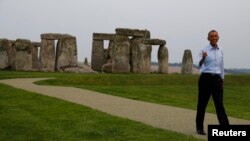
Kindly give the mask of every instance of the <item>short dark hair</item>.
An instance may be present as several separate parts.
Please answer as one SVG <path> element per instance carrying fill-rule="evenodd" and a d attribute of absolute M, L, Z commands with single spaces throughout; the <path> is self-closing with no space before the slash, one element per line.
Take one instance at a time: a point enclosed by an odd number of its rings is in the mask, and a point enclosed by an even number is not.
<path fill-rule="evenodd" d="M 219 33 L 215 30 L 210 30 L 208 33 L 208 38 L 210 34 L 210 33 L 215 32 Z"/>

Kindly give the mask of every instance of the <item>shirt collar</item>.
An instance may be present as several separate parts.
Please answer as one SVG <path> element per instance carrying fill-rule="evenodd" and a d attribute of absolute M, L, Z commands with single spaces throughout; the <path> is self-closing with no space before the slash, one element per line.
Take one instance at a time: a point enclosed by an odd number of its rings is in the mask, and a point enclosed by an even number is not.
<path fill-rule="evenodd" d="M 219 50 L 220 49 L 218 45 L 217 46 L 216 48 L 212 47 L 210 43 L 209 46 L 209 48 L 210 50 L 217 49 Z"/>

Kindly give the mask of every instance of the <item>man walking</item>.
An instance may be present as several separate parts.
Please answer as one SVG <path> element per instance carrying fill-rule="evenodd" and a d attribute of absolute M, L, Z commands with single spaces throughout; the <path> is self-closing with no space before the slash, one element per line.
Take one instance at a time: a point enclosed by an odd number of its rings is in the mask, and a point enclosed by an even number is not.
<path fill-rule="evenodd" d="M 223 53 L 221 49 L 218 45 L 217 43 L 219 39 L 219 36 L 217 31 L 215 30 L 211 30 L 208 34 L 207 38 L 210 43 L 209 45 L 202 49 L 199 53 L 199 65 L 201 73 L 198 84 L 198 102 L 197 106 L 196 125 L 197 133 L 203 135 L 207 135 L 204 131 L 204 125 L 203 127 L 204 121 L 205 113 L 208 102 L 211 95 L 213 99 L 216 110 L 217 117 L 220 125 L 229 125 L 228 117 L 227 116 L 224 108 L 223 101 L 223 96 L 224 70 Z"/>

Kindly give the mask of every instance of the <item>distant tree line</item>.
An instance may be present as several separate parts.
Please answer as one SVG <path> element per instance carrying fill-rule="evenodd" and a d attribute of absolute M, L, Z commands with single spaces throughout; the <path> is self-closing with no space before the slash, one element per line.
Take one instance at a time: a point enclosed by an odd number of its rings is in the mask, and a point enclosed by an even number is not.
<path fill-rule="evenodd" d="M 250 74 L 250 69 L 239 69 L 233 68 L 235 69 L 225 69 L 225 73 L 234 74 Z M 169 63 L 169 66 L 180 67 L 182 66 L 182 63 L 174 62 L 176 63 Z M 151 62 L 152 65 L 158 65 L 158 62 Z M 194 67 L 197 68 L 198 68 L 198 66 L 194 64 Z"/>

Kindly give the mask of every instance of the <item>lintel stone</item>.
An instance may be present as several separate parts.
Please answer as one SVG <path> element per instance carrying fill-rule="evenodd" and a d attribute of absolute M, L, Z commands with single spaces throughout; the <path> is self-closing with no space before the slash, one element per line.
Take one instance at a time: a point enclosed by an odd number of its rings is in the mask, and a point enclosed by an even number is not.
<path fill-rule="evenodd" d="M 41 39 L 52 40 L 58 40 L 63 38 L 72 37 L 72 35 L 67 34 L 53 33 L 43 33 L 45 34 L 41 34 Z"/>
<path fill-rule="evenodd" d="M 101 33 L 93 33 L 93 40 L 114 40 L 114 39 L 116 35 L 115 34 Z"/>
<path fill-rule="evenodd" d="M 146 37 L 150 36 L 150 32 L 147 30 L 132 29 L 124 28 L 116 28 L 115 30 L 117 35 L 133 36 L 140 37 Z"/>
<path fill-rule="evenodd" d="M 163 45 L 161 46 L 166 45 L 166 41 L 161 39 L 145 39 L 144 42 L 144 44 L 155 45 L 161 45 L 159 46 Z"/>

